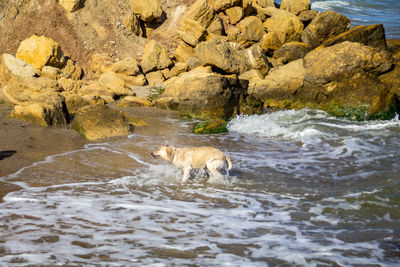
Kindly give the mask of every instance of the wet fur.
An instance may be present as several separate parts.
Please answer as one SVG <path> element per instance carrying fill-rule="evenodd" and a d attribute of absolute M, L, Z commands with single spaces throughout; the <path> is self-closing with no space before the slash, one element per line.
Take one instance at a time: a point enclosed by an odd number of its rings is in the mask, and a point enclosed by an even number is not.
<path fill-rule="evenodd" d="M 167 146 L 162 146 L 155 151 L 151 153 L 153 157 L 158 158 L 158 157 L 170 162 L 175 166 L 183 170 L 183 174 L 182 183 L 186 183 L 190 177 L 192 169 L 205 169 L 210 178 L 209 181 L 221 180 L 223 176 L 222 175 L 219 170 L 225 168 L 229 172 L 232 167 L 232 163 L 229 157 L 228 157 L 219 150 L 215 148 L 211 147 L 178 148 Z"/>

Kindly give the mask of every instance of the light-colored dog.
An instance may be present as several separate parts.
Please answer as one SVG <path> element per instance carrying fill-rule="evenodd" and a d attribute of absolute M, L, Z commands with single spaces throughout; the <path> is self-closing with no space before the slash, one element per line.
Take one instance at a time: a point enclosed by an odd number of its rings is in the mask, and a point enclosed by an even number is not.
<path fill-rule="evenodd" d="M 157 158 L 158 157 L 170 162 L 175 166 L 183 170 L 183 176 L 182 183 L 186 183 L 190 176 L 192 169 L 205 169 L 207 173 L 210 177 L 210 181 L 214 181 L 223 177 L 219 170 L 225 168 L 226 168 L 227 172 L 232 168 L 232 163 L 229 157 L 225 155 L 219 150 L 215 148 L 211 147 L 178 148 L 167 146 L 162 146 L 155 151 L 151 153 L 153 157 Z"/>

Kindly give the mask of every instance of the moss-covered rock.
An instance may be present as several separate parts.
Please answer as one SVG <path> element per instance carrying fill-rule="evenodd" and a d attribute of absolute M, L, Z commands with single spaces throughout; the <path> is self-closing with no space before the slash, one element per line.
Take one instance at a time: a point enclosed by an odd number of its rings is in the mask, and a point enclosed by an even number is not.
<path fill-rule="evenodd" d="M 200 134 L 210 134 L 223 133 L 228 132 L 227 126 L 227 122 L 225 120 L 219 119 L 209 119 L 211 120 L 202 121 L 196 124 L 193 128 L 193 133 Z"/>

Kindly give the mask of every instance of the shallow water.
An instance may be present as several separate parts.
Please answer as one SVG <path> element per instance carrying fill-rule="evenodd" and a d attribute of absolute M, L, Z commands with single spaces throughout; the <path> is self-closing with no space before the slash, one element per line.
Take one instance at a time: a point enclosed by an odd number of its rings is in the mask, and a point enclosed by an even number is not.
<path fill-rule="evenodd" d="M 400 39 L 400 1 L 396 0 L 383 0 L 379 1 L 369 0 L 312 0 L 312 8 L 321 11 L 332 10 L 346 16 L 351 19 L 351 27 L 360 25 L 379 24 L 383 24 L 385 29 L 386 38 Z"/>
<path fill-rule="evenodd" d="M 53 156 L 1 179 L 22 185 L 24 189 L 7 195 L 4 203 L 0 203 L 0 266 L 9 266 L 70 264 L 124 266 L 158 265 L 245 266 L 305 265 L 309 266 L 366 265 L 394 266 L 400 262 L 400 176 L 397 169 L 400 152 L 400 122 L 397 118 L 390 121 L 353 122 L 329 117 L 324 111 L 300 110 L 236 118 L 230 124 L 230 132 L 222 135 L 195 135 L 189 132 L 192 123 L 166 117 L 160 119 L 164 131 L 139 133 L 111 142 L 87 145 L 84 149 Z M 151 158 L 150 152 L 165 143 L 178 146 L 213 145 L 231 157 L 234 167 L 221 183 L 209 184 L 200 171 L 187 185 L 180 185 L 181 172 L 163 161 Z"/>

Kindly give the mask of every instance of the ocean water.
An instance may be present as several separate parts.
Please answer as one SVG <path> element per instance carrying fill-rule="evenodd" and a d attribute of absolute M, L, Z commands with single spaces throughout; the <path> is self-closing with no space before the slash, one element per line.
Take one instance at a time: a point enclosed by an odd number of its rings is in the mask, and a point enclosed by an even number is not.
<path fill-rule="evenodd" d="M 379 24 L 383 24 L 385 29 L 386 37 L 392 39 L 400 39 L 400 1 L 396 0 L 383 0 L 379 1 L 367 0 L 312 0 L 312 8 L 321 11 L 332 10 L 346 16 L 351 19 L 351 27 L 360 25 Z"/>
<path fill-rule="evenodd" d="M 83 149 L 49 157 L 1 179 L 21 185 L 22 190 L 8 194 L 0 205 L 0 266 L 52 266 L 56 265 L 113 266 L 330 266 L 394 266 L 400 263 L 400 178 L 398 167 L 400 152 L 400 122 L 398 118 L 388 121 L 355 122 L 334 118 L 321 111 L 307 110 L 290 110 L 255 116 L 239 116 L 229 123 L 230 133 L 218 135 L 195 135 L 190 132 L 192 123 L 170 118 L 160 118 L 166 129 L 163 133 L 143 134 L 137 133 L 115 141 L 88 145 Z M 231 156 L 234 166 L 229 176 L 216 183 L 208 183 L 201 170 L 185 185 L 180 184 L 181 172 L 165 162 L 151 157 L 150 153 L 161 144 L 184 146 L 213 145 Z"/>

